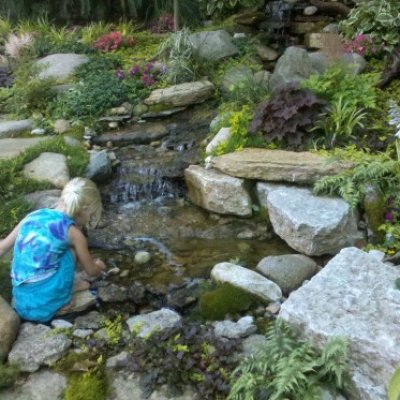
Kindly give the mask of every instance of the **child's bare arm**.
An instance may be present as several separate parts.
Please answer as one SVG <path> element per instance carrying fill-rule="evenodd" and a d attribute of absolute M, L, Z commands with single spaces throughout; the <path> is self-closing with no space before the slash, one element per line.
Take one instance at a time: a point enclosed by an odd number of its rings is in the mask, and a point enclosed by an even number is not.
<path fill-rule="evenodd" d="M 17 237 L 19 230 L 19 223 L 10 233 L 4 240 L 0 241 L 0 257 L 4 256 L 13 246 Z"/>
<path fill-rule="evenodd" d="M 94 260 L 89 252 L 86 238 L 83 234 L 79 229 L 72 225 L 69 230 L 69 237 L 70 241 L 76 252 L 78 260 L 88 274 L 92 276 L 96 276 L 100 274 L 106 267 L 103 261 L 99 259 Z"/>

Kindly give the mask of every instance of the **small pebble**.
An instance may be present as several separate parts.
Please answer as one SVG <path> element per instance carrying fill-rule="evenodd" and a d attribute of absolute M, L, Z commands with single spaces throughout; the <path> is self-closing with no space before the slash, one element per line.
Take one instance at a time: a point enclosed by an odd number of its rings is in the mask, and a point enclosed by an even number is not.
<path fill-rule="evenodd" d="M 89 336 L 93 333 L 93 330 L 91 329 L 77 329 L 73 331 L 73 336 L 76 337 L 83 339 Z"/>
<path fill-rule="evenodd" d="M 140 264 L 146 264 L 151 259 L 151 255 L 149 252 L 145 251 L 139 251 L 135 254 L 134 259 L 135 263 Z"/>
<path fill-rule="evenodd" d="M 63 329 L 67 329 L 72 327 L 74 325 L 70 322 L 65 320 L 59 319 L 55 319 L 51 321 L 51 326 L 54 328 Z"/>
<path fill-rule="evenodd" d="M 125 278 L 129 276 L 129 270 L 124 270 L 120 273 L 120 277 L 122 278 Z"/>
<path fill-rule="evenodd" d="M 110 269 L 107 272 L 108 275 L 116 275 L 120 273 L 120 269 L 118 267 L 114 267 Z"/>
<path fill-rule="evenodd" d="M 274 315 L 278 313 L 281 307 L 281 303 L 277 302 L 273 302 L 275 303 L 270 303 L 266 308 L 266 312 L 270 314 Z"/>

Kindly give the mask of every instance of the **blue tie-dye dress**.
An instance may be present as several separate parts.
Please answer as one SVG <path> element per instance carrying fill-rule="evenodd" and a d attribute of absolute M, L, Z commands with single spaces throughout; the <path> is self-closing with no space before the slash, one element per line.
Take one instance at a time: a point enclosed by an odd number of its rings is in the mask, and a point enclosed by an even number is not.
<path fill-rule="evenodd" d="M 60 211 L 51 209 L 40 209 L 27 215 L 21 223 L 15 243 L 11 275 L 13 287 L 14 308 L 22 318 L 32 321 L 45 322 L 49 321 L 60 308 L 71 301 L 74 276 L 75 261 L 68 237 L 68 228 L 75 222 L 70 217 Z"/>

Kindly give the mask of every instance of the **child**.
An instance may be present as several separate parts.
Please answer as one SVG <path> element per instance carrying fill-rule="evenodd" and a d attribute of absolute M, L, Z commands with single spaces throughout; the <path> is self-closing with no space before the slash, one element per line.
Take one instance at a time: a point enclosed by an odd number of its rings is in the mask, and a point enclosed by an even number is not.
<path fill-rule="evenodd" d="M 93 259 L 89 252 L 86 238 L 77 227 L 86 224 L 94 226 L 100 221 L 102 210 L 100 194 L 95 184 L 90 180 L 83 178 L 75 178 L 67 183 L 62 192 L 61 197 L 55 209 L 39 209 L 27 215 L 0 244 L 0 258 L 14 245 L 14 250 L 11 274 L 13 289 L 13 306 L 18 314 L 25 320 L 41 322 L 46 322 L 52 319 L 57 312 L 66 312 L 72 308 L 72 295 L 74 291 L 86 289 L 90 286 L 87 281 L 74 282 L 75 263 L 78 261 L 89 275 L 96 276 L 105 268 L 104 262 L 99 259 Z"/>

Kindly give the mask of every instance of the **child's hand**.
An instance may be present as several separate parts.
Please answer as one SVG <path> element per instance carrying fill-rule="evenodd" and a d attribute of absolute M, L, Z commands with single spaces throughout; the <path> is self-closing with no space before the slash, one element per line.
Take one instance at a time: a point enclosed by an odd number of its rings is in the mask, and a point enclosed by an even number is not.
<path fill-rule="evenodd" d="M 106 264 L 99 258 L 98 258 L 94 259 L 95 266 L 96 265 L 99 269 L 99 271 L 104 271 L 106 268 Z"/>

